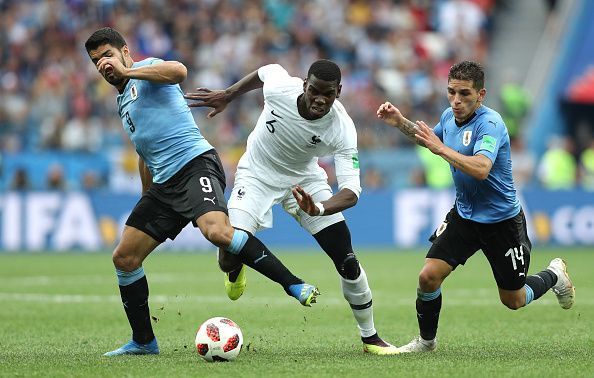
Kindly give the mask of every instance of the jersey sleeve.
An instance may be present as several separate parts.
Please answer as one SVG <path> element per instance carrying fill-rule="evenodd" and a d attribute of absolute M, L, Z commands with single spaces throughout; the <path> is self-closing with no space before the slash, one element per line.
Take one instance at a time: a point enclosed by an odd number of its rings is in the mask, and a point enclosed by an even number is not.
<path fill-rule="evenodd" d="M 451 109 L 447 109 L 441 115 L 439 123 L 437 123 L 433 129 L 434 132 L 437 137 L 443 142 L 443 125 L 447 119 L 449 112 L 447 111 Z"/>
<path fill-rule="evenodd" d="M 502 120 L 494 117 L 488 117 L 476 128 L 477 136 L 473 151 L 474 155 L 481 154 L 489 158 L 493 162 L 495 162 L 499 148 L 502 146 L 507 134 L 507 132 Z"/>
<path fill-rule="evenodd" d="M 272 95 L 284 89 L 283 85 L 290 79 L 290 75 L 288 73 L 281 65 L 277 64 L 270 64 L 260 67 L 258 70 L 258 75 L 261 81 L 264 83 L 263 88 L 263 93 L 266 99 L 267 95 Z"/>
<path fill-rule="evenodd" d="M 134 63 L 133 67 L 141 67 L 150 65 L 155 64 L 159 64 L 165 62 L 162 59 L 153 57 L 150 57 Z"/>
<path fill-rule="evenodd" d="M 360 171 L 357 144 L 357 137 L 354 125 L 349 118 L 350 123 L 346 129 L 344 137 L 342 140 L 342 146 L 335 152 L 334 157 L 335 168 L 339 191 L 345 188 L 350 190 L 359 197 L 362 190 L 360 182 Z"/>

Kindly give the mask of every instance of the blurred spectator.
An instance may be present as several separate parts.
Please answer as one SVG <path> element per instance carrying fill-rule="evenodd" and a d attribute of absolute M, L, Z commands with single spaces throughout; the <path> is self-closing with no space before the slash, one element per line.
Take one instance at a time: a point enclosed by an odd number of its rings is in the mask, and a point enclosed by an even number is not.
<path fill-rule="evenodd" d="M 46 180 L 46 189 L 51 190 L 65 190 L 67 186 L 65 178 L 64 169 L 60 164 L 54 163 L 48 169 Z"/>
<path fill-rule="evenodd" d="M 31 184 L 28 175 L 27 171 L 23 168 L 18 168 L 15 172 L 10 187 L 11 190 L 20 191 L 26 191 L 31 189 Z"/>
<path fill-rule="evenodd" d="M 536 165 L 536 160 L 533 154 L 525 148 L 525 142 L 520 138 L 511 139 L 511 148 L 512 172 L 515 186 L 518 188 L 524 187 L 530 184 L 533 178 Z"/>
<path fill-rule="evenodd" d="M 388 98 L 410 108 L 411 118 L 421 119 L 443 107 L 443 97 L 438 90 L 446 79 L 447 71 L 453 60 L 468 58 L 484 62 L 486 55 L 487 18 L 494 7 L 494 0 L 391 1 L 387 0 L 217 0 L 200 1 L 182 0 L 168 2 L 128 0 L 116 1 L 61 1 L 22 0 L 18 1 L 0 1 L 0 87 L 3 95 L 0 104 L 0 148 L 4 151 L 64 150 L 108 154 L 125 147 L 120 119 L 115 115 L 117 93 L 97 75 L 83 48 L 84 38 L 100 27 L 111 25 L 129 37 L 127 42 L 138 54 L 134 60 L 140 60 L 149 55 L 182 61 L 188 67 L 188 79 L 182 84 L 185 91 L 201 86 L 223 88 L 261 65 L 277 61 L 291 72 L 301 72 L 305 77 L 307 68 L 317 57 L 337 60 L 343 72 L 343 89 L 341 98 L 358 128 L 360 149 L 395 148 L 407 142 L 396 133 L 388 133 L 385 128 L 376 128 L 373 115 L 378 104 Z M 200 109 L 194 112 L 203 135 L 219 148 L 222 160 L 233 170 L 227 171 L 232 178 L 238 152 L 244 148 L 247 136 L 258 116 L 262 98 L 256 94 L 245 96 L 228 111 L 208 121 Z M 112 157 L 112 172 L 121 172 L 117 159 Z M 126 175 L 108 181 L 129 182 Z M 116 185 L 125 189 L 131 185 Z"/>
<path fill-rule="evenodd" d="M 549 142 L 549 147 L 543 155 L 538 168 L 539 178 L 544 188 L 551 190 L 565 190 L 574 188 L 576 183 L 577 165 L 573 153 L 573 142 L 568 137 L 553 137 Z"/>
<path fill-rule="evenodd" d="M 449 163 L 439 156 L 434 154 L 425 147 L 416 146 L 416 151 L 423 166 L 423 172 L 424 181 L 428 187 L 437 190 L 446 189 L 452 187 L 453 181 Z"/>
<path fill-rule="evenodd" d="M 382 173 L 375 167 L 371 166 L 373 167 L 368 167 L 362 172 L 363 176 L 362 183 L 364 190 L 377 190 L 385 188 L 385 185 Z"/>
<path fill-rule="evenodd" d="M 590 191 L 594 191 L 594 138 L 591 138 L 590 141 L 589 146 L 581 152 L 579 161 L 579 165 L 581 182 L 582 187 L 586 190 Z"/>
<path fill-rule="evenodd" d="M 101 179 L 96 171 L 92 170 L 87 170 L 83 172 L 81 180 L 81 187 L 83 190 L 90 191 L 98 189 L 102 186 Z"/>
<path fill-rule="evenodd" d="M 511 139 L 515 139 L 518 135 L 525 117 L 528 113 L 530 106 L 530 98 L 528 92 L 519 84 L 514 76 L 515 74 L 510 72 L 501 88 L 499 96 L 500 106 L 499 111 L 508 130 L 509 135 Z"/>

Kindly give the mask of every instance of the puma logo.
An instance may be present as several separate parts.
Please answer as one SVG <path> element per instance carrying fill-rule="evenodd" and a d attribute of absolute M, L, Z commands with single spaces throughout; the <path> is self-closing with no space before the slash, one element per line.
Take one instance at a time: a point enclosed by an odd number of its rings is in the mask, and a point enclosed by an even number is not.
<path fill-rule="evenodd" d="M 268 256 L 268 255 L 265 254 L 265 251 L 262 251 L 262 256 L 258 258 L 255 261 L 254 259 L 254 264 L 256 264 L 260 261 L 264 259 L 264 258 Z"/>
<path fill-rule="evenodd" d="M 208 201 L 212 202 L 213 205 L 215 205 L 215 202 L 216 196 L 212 198 L 213 199 L 206 197 L 204 197 L 204 201 Z"/>

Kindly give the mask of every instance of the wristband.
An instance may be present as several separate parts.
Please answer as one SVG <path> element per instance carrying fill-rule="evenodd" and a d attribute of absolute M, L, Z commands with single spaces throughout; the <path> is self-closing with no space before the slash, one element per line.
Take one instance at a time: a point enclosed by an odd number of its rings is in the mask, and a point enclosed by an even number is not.
<path fill-rule="evenodd" d="M 315 205 L 318 208 L 319 212 L 318 216 L 320 216 L 324 215 L 325 209 L 322 203 L 320 202 L 316 202 Z"/>

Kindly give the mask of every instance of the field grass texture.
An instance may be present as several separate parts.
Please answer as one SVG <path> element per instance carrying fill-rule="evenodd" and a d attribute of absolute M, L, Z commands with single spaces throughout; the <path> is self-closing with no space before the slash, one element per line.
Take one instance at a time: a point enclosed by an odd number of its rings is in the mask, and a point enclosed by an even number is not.
<path fill-rule="evenodd" d="M 443 297 L 437 351 L 426 354 L 389 356 L 373 356 L 363 353 L 358 331 L 350 309 L 343 298 L 338 277 L 329 258 L 320 251 L 292 252 L 275 252 L 297 276 L 318 286 L 322 294 L 313 308 L 304 308 L 277 285 L 249 269 L 246 293 L 236 302 L 228 300 L 224 291 L 223 276 L 217 267 L 215 253 L 203 254 L 155 252 L 144 263 L 151 293 L 150 302 L 154 328 L 162 352 L 157 356 L 102 357 L 103 353 L 118 347 L 130 338 L 130 330 L 120 301 L 116 278 L 109 252 L 66 254 L 51 253 L 25 254 L 0 253 L 0 376 L 117 376 L 160 377 L 202 376 L 248 377 L 252 376 L 323 377 L 459 377 L 463 376 L 594 377 L 594 251 L 581 249 L 532 251 L 530 274 L 541 270 L 556 256 L 564 257 L 577 290 L 575 307 L 562 311 L 551 291 L 522 310 L 510 311 L 499 302 L 496 286 L 486 259 L 478 253 L 449 277 L 442 287 Z M 376 327 L 383 338 L 394 344 L 402 345 L 418 334 L 415 310 L 417 275 L 424 261 L 424 252 L 372 251 L 358 251 L 358 256 L 367 273 L 373 295 Z M 207 363 L 197 356 L 194 345 L 195 332 L 202 321 L 214 316 L 227 316 L 240 324 L 244 337 L 244 348 L 237 360 L 227 363 Z"/>

